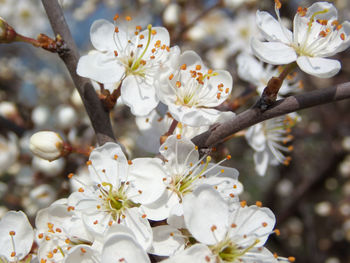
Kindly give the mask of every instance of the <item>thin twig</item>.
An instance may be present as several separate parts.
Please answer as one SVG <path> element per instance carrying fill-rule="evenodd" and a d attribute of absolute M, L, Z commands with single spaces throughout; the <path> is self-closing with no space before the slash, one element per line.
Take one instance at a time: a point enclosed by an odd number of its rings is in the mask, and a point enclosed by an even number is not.
<path fill-rule="evenodd" d="M 216 125 L 207 131 L 193 138 L 192 141 L 201 149 L 206 148 L 210 148 L 222 142 L 227 137 L 235 133 L 265 120 L 280 116 L 303 109 L 315 106 L 345 99 L 350 98 L 350 81 L 336 86 L 317 90 L 306 93 L 288 97 L 285 99 L 276 101 L 273 105 L 266 110 L 263 111 L 258 108 L 251 108 L 239 114 L 231 120 L 221 124 Z"/>
<path fill-rule="evenodd" d="M 55 35 L 60 35 L 64 41 L 68 50 L 59 54 L 66 66 L 81 97 L 88 115 L 91 121 L 94 130 L 96 134 L 97 142 L 101 145 L 107 142 L 116 142 L 113 132 L 109 116 L 109 112 L 105 110 L 92 85 L 88 79 L 78 76 L 76 72 L 77 65 L 79 58 L 79 53 L 68 26 L 66 22 L 61 8 L 57 0 L 41 0 L 45 9 Z"/>

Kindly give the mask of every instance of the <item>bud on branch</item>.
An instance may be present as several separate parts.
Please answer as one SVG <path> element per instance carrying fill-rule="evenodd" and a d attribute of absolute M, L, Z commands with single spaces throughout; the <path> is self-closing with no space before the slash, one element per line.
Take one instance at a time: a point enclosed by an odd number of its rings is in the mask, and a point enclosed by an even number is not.
<path fill-rule="evenodd" d="M 8 24 L 4 19 L 0 17 L 0 43 L 10 43 L 16 41 L 16 38 L 17 34 L 15 30 L 9 25 Z"/>
<path fill-rule="evenodd" d="M 51 161 L 55 160 L 72 152 L 72 147 L 68 144 L 64 142 L 60 135 L 54 132 L 50 131 L 42 131 L 38 132 L 31 136 L 30 141 L 30 149 L 34 155 L 46 160 Z"/>

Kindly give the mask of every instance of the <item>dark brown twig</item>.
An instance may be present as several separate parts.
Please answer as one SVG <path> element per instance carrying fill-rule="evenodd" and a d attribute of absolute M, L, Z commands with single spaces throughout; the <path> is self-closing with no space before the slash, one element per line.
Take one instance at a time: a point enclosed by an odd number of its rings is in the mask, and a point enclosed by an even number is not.
<path fill-rule="evenodd" d="M 264 111 L 258 108 L 251 108 L 239 114 L 231 120 L 221 124 L 216 125 L 207 131 L 193 138 L 192 140 L 200 149 L 205 148 L 210 148 L 223 141 L 227 137 L 235 133 L 265 120 L 280 116 L 303 109 L 315 106 L 345 99 L 350 98 L 350 81 L 336 86 L 317 90 L 306 93 L 288 97 L 285 99 L 276 101 L 271 107 Z"/>
<path fill-rule="evenodd" d="M 97 138 L 97 142 L 101 145 L 107 142 L 115 142 L 115 138 L 113 132 L 109 117 L 109 112 L 105 110 L 92 85 L 88 79 L 78 76 L 76 72 L 77 65 L 79 58 L 78 50 L 70 32 L 69 28 L 66 22 L 61 8 L 57 0 L 41 0 L 45 9 L 55 35 L 60 35 L 66 44 L 67 51 L 59 54 L 66 66 L 81 97 L 88 115 L 90 119 Z"/>

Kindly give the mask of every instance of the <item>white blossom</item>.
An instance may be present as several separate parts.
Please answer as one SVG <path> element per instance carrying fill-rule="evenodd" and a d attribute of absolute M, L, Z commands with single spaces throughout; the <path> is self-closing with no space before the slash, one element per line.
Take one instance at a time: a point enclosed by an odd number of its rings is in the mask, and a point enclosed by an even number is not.
<path fill-rule="evenodd" d="M 317 2 L 308 8 L 299 8 L 294 18 L 293 25 L 293 32 L 288 29 L 282 24 L 279 13 L 280 3 L 276 0 L 275 9 L 278 18 L 277 22 L 269 13 L 262 11 L 257 11 L 257 23 L 260 30 L 268 42 L 262 42 L 254 38 L 252 39 L 251 46 L 255 55 L 265 62 L 275 65 L 289 64 L 296 61 L 301 70 L 309 74 L 322 78 L 328 78 L 337 74 L 341 67 L 340 61 L 332 59 L 327 59 L 326 57 L 332 56 L 348 48 L 350 44 L 350 23 L 347 21 L 341 24 L 337 21 L 337 10 L 331 3 L 325 2 Z"/>
<path fill-rule="evenodd" d="M 97 20 L 92 25 L 90 31 L 91 41 L 96 50 L 80 58 L 77 68 L 77 73 L 83 77 L 87 77 L 101 83 L 121 83 L 121 97 L 124 103 L 130 107 L 133 114 L 140 116 L 146 115 L 157 106 L 158 102 L 154 80 L 160 69 L 171 54 L 169 46 L 169 33 L 165 28 L 148 26 L 147 30 L 141 31 L 141 26 L 136 26 L 136 30 L 130 30 L 130 27 L 126 28 L 119 27 L 105 20 Z M 132 20 L 127 15 L 126 20 Z M 117 16 L 114 21 L 117 21 Z"/>
<path fill-rule="evenodd" d="M 290 153 L 293 149 L 293 145 L 285 146 L 294 138 L 291 134 L 291 129 L 299 119 L 299 115 L 293 114 L 285 116 L 267 120 L 250 127 L 247 131 L 245 135 L 248 143 L 255 151 L 254 155 L 255 169 L 257 173 L 261 176 L 265 175 L 267 169 L 269 164 L 274 165 L 282 164 L 287 165 L 291 162 L 291 156 L 285 156 L 285 153 Z"/>
<path fill-rule="evenodd" d="M 151 228 L 147 219 L 148 215 L 144 211 L 145 207 L 150 206 L 161 196 L 166 189 L 162 180 L 163 172 L 160 159 L 156 158 L 138 158 L 128 162 L 119 145 L 112 143 L 107 143 L 93 150 L 87 163 L 89 168 L 92 183 L 80 182 L 83 186 L 69 196 L 69 205 L 83 214 L 83 219 L 89 230 L 90 231 L 99 234 L 103 234 L 112 224 L 121 224 L 127 226 L 133 230 L 137 240 L 143 248 L 148 249 L 152 242 L 152 233 Z"/>
<path fill-rule="evenodd" d="M 222 166 L 220 164 L 231 157 L 229 156 L 217 164 L 210 164 L 211 156 L 206 156 L 199 158 L 198 148 L 189 140 L 178 135 L 173 135 L 168 137 L 159 150 L 165 160 L 164 165 L 164 169 L 163 182 L 167 189 L 161 197 L 153 203 L 153 207 L 145 207 L 146 214 L 151 215 L 156 220 L 162 220 L 168 218 L 168 223 L 175 227 L 181 228 L 183 221 L 182 201 L 183 197 L 190 193 L 199 186 L 203 184 L 209 185 L 214 188 L 227 200 L 231 202 L 238 199 L 238 195 L 242 192 L 242 186 L 238 180 L 238 172 L 236 169 Z"/>
<path fill-rule="evenodd" d="M 200 57 L 194 51 L 185 51 L 178 59 L 176 59 L 160 74 L 158 95 L 160 100 L 169 107 L 169 111 L 176 121 L 192 126 L 201 126 L 210 125 L 216 122 L 225 115 L 228 118 L 233 118 L 234 112 L 221 112 L 213 108 L 224 102 L 228 97 L 232 89 L 232 78 L 229 72 L 222 70 L 216 70 L 208 69 L 203 63 Z"/>
<path fill-rule="evenodd" d="M 213 188 L 203 185 L 190 194 L 184 197 L 184 215 L 186 227 L 190 233 L 199 243 L 179 253 L 165 262 L 179 262 L 178 259 L 181 258 L 186 262 L 261 262 L 267 263 L 278 262 L 273 254 L 263 247 L 270 234 L 273 233 L 273 229 L 275 222 L 275 216 L 268 208 L 264 208 L 257 206 L 246 206 L 245 202 L 236 202 L 230 206 Z"/>

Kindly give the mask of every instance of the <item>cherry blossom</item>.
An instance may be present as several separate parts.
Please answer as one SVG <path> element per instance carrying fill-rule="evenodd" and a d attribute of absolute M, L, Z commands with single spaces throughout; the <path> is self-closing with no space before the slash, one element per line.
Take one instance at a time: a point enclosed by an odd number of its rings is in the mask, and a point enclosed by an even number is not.
<path fill-rule="evenodd" d="M 210 164 L 211 158 L 210 156 L 199 157 L 198 149 L 189 139 L 183 138 L 179 135 L 171 135 L 161 147 L 159 151 L 165 159 L 164 167 L 163 182 L 167 189 L 159 199 L 153 204 L 154 208 L 149 207 L 145 207 L 146 214 L 151 215 L 156 220 L 162 220 L 168 218 L 168 223 L 176 227 L 180 227 L 183 221 L 182 200 L 185 195 L 190 193 L 200 185 L 204 184 L 209 185 L 217 190 L 226 200 L 233 201 L 238 199 L 238 195 L 242 192 L 242 186 L 238 180 L 238 171 L 233 168 L 221 166 L 220 164 L 231 157 L 229 156 L 217 164 Z"/>
<path fill-rule="evenodd" d="M 93 150 L 87 163 L 90 173 L 90 183 L 79 181 L 83 186 L 69 196 L 69 205 L 77 211 L 82 212 L 82 217 L 90 232 L 94 232 L 98 234 L 102 234 L 112 225 L 116 223 L 124 225 L 131 228 L 134 232 L 138 242 L 146 249 L 151 245 L 152 239 L 152 233 L 150 225 L 147 219 L 149 215 L 143 211 L 148 206 L 153 206 L 154 201 L 161 197 L 165 190 L 165 186 L 162 180 L 164 174 L 160 159 L 156 158 L 138 158 L 128 162 L 119 145 L 114 143 L 107 143 Z M 76 179 L 71 174 L 72 180 Z"/>
<path fill-rule="evenodd" d="M 186 226 L 193 237 L 199 243 L 177 254 L 165 262 L 179 262 L 179 257 L 186 262 L 262 262 L 270 263 L 279 261 L 273 254 L 263 247 L 270 234 L 274 233 L 273 229 L 275 222 L 275 217 L 269 208 L 263 208 L 259 202 L 255 205 L 248 207 L 244 201 L 235 203 L 230 205 L 212 188 L 206 185 L 202 185 L 185 197 L 183 206 L 185 222 Z"/>
<path fill-rule="evenodd" d="M 257 24 L 261 32 L 264 36 L 267 42 L 262 42 L 253 37 L 251 46 L 254 53 L 257 57 L 265 62 L 275 65 L 289 64 L 296 61 L 301 70 L 309 74 L 322 78 L 328 78 L 333 76 L 339 72 L 341 65 L 339 61 L 325 58 L 334 55 L 348 48 L 350 44 L 350 23 L 347 21 L 341 24 L 337 21 L 337 10 L 331 3 L 325 2 L 317 2 L 308 8 L 303 8 L 299 7 L 293 22 L 293 32 L 288 29 L 282 24 L 279 13 L 281 6 L 280 2 L 276 0 L 275 9 L 278 18 L 278 22 L 270 14 L 264 11 L 257 11 Z"/>
<path fill-rule="evenodd" d="M 154 80 L 157 73 L 171 54 L 169 46 L 169 33 L 165 28 L 148 26 L 147 29 L 142 31 L 140 26 L 136 26 L 134 30 L 130 30 L 130 27 L 124 28 L 116 25 L 119 16 L 115 15 L 115 24 L 113 24 L 106 20 L 98 20 L 93 23 L 90 30 L 90 35 L 91 41 L 96 50 L 80 58 L 77 69 L 78 74 L 104 84 L 108 84 L 115 83 L 116 89 L 121 83 L 121 97 L 124 103 L 130 107 L 133 114 L 141 116 L 149 114 L 158 104 Z M 127 16 L 125 19 L 130 22 L 131 17 Z"/>
<path fill-rule="evenodd" d="M 253 156 L 255 164 L 255 171 L 261 176 L 265 175 L 267 169 L 269 164 L 274 165 L 282 164 L 287 165 L 291 162 L 291 156 L 286 156 L 282 153 L 290 153 L 293 149 L 293 145 L 286 146 L 287 143 L 291 141 L 293 137 L 290 133 L 292 128 L 299 119 L 299 115 L 293 114 L 283 117 L 279 117 L 259 123 L 249 128 L 246 133 L 245 136 L 249 145 L 253 148 L 255 152 Z"/>
<path fill-rule="evenodd" d="M 169 107 L 169 111 L 176 121 L 192 126 L 201 126 L 210 125 L 218 121 L 219 118 L 225 115 L 229 118 L 235 117 L 233 112 L 221 112 L 213 108 L 219 105 L 227 99 L 232 89 L 232 78 L 229 72 L 222 70 L 216 70 L 208 69 L 203 63 L 200 57 L 194 51 L 186 51 L 175 61 L 174 61 L 160 74 L 158 95 L 160 100 Z"/>

